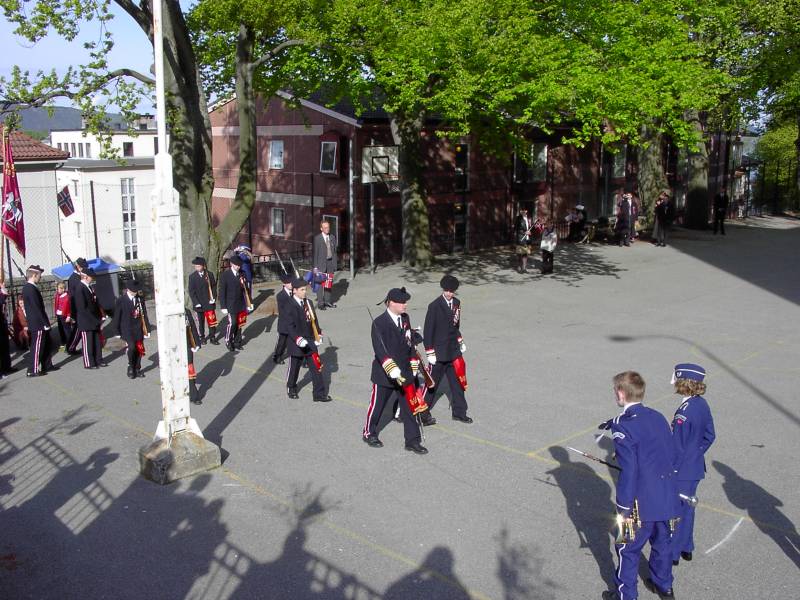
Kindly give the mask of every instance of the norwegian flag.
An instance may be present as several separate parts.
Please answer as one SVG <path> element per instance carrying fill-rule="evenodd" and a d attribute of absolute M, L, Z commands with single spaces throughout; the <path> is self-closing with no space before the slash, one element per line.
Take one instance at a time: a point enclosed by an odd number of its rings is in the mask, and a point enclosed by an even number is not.
<path fill-rule="evenodd" d="M 65 186 L 57 195 L 58 206 L 62 212 L 65 217 L 67 217 L 74 213 L 75 211 L 68 186 Z"/>
<path fill-rule="evenodd" d="M 1 217 L 2 221 L 1 231 L 3 235 L 13 242 L 21 255 L 25 258 L 25 244 L 24 223 L 22 205 L 9 135 L 7 128 L 3 128 L 3 172 Z"/>

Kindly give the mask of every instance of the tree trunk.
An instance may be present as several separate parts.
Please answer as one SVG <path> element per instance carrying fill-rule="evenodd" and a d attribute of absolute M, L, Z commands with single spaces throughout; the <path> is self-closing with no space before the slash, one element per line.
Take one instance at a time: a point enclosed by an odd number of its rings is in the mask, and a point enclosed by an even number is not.
<path fill-rule="evenodd" d="M 239 177 L 235 199 L 225 217 L 212 233 L 209 251 L 209 262 L 213 261 L 218 265 L 222 255 L 246 223 L 255 204 L 257 183 L 257 140 L 255 92 L 253 88 L 254 72 L 253 55 L 255 44 L 254 32 L 241 24 L 237 41 L 236 84 L 237 108 L 239 124 Z"/>
<path fill-rule="evenodd" d="M 180 195 L 182 238 L 184 273 L 191 272 L 191 259 L 197 256 L 206 256 L 211 232 L 211 202 L 214 182 L 211 159 L 211 128 L 205 96 L 199 84 L 200 78 L 195 55 L 189 39 L 183 12 L 177 2 L 166 2 L 163 18 L 165 65 L 165 82 L 170 141 L 170 151 L 173 161 L 173 185 Z"/>
<path fill-rule="evenodd" d="M 641 204 L 640 215 L 644 215 L 648 224 L 652 224 L 655 201 L 661 192 L 669 190 L 669 184 L 665 172 L 663 156 L 663 135 L 653 128 L 645 125 L 641 129 L 641 136 L 644 143 L 638 149 L 638 187 Z"/>
<path fill-rule="evenodd" d="M 401 198 L 403 261 L 411 267 L 424 267 L 430 265 L 432 261 L 428 207 L 423 182 L 423 167 L 421 143 L 421 136 L 424 117 L 421 113 L 412 117 L 401 115 L 391 115 L 391 129 L 394 141 L 399 147 L 399 178 Z"/>
<path fill-rule="evenodd" d="M 697 111 L 690 111 L 687 115 L 687 121 L 694 126 L 697 136 L 697 140 L 694 146 L 689 148 L 688 152 L 689 174 L 688 187 L 684 225 L 691 228 L 700 229 L 708 229 L 709 213 L 708 190 L 708 173 L 709 165 L 708 154 L 701 120 Z"/>

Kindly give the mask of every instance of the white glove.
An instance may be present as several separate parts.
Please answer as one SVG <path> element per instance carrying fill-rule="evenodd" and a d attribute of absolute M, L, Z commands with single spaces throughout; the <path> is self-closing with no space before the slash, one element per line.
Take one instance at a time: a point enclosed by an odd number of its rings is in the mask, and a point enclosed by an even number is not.
<path fill-rule="evenodd" d="M 322 335 L 320 335 L 318 341 L 314 341 L 317 346 L 321 346 L 323 343 L 324 339 Z"/>
<path fill-rule="evenodd" d="M 117 335 L 113 336 L 113 339 L 120 339 L 121 337 L 121 335 Z"/>
<path fill-rule="evenodd" d="M 222 308 L 221 311 L 223 315 L 227 315 L 228 314 L 228 310 L 224 308 Z"/>
<path fill-rule="evenodd" d="M 428 357 L 428 364 L 432 366 L 436 364 L 437 359 L 435 354 L 429 354 Z"/>
<path fill-rule="evenodd" d="M 144 336 L 145 339 L 149 339 L 150 337 L 150 333 L 148 333 L 145 335 Z"/>
<path fill-rule="evenodd" d="M 49 331 L 50 330 L 50 326 L 45 326 L 44 329 L 45 331 Z"/>
<path fill-rule="evenodd" d="M 466 344 L 462 341 L 460 344 L 460 350 L 462 353 L 466 352 L 467 346 L 466 348 Z"/>
<path fill-rule="evenodd" d="M 304 348 L 308 345 L 308 341 L 304 338 L 300 338 L 298 342 L 297 343 L 298 347 L 303 348 Z"/>
<path fill-rule="evenodd" d="M 198 352 L 200 349 L 199 345 L 198 347 L 195 347 L 191 348 L 191 351 L 194 353 Z"/>
<path fill-rule="evenodd" d="M 401 370 L 397 367 L 393 367 L 389 372 L 389 377 L 393 379 L 397 379 L 401 377 Z"/>
<path fill-rule="evenodd" d="M 195 305 L 195 308 L 201 308 L 202 305 L 198 303 L 198 304 Z"/>
<path fill-rule="evenodd" d="M 248 313 L 252 313 L 254 311 L 254 307 L 252 305 L 247 307 L 247 311 Z"/>
<path fill-rule="evenodd" d="M 216 299 L 212 298 L 209 300 L 209 304 L 215 304 L 215 300 Z"/>
<path fill-rule="evenodd" d="M 63 315 L 63 311 L 61 310 L 57 310 L 56 313 L 57 316 L 61 316 Z"/>
<path fill-rule="evenodd" d="M 106 320 L 110 318 L 107 314 L 103 316 L 103 320 Z"/>

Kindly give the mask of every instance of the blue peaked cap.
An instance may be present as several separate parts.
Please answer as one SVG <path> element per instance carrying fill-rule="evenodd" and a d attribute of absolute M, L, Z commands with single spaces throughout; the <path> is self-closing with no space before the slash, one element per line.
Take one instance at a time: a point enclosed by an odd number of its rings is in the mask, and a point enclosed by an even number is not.
<path fill-rule="evenodd" d="M 687 379 L 701 382 L 704 380 L 706 373 L 705 369 L 699 365 L 691 363 L 681 363 L 674 366 L 674 375 L 675 379 Z"/>

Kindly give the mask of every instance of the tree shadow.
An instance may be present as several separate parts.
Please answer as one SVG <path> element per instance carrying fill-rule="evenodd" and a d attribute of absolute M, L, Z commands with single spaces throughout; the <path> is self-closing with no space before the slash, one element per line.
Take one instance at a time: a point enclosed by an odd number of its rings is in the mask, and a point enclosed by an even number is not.
<path fill-rule="evenodd" d="M 603 479 L 590 467 L 584 463 L 572 462 L 566 449 L 559 446 L 549 447 L 550 455 L 560 464 L 546 473 L 553 477 L 564 496 L 567 514 L 574 526 L 581 549 L 588 549 L 597 564 L 601 576 L 609 585 L 613 583 L 614 560 L 610 544 L 609 534 L 613 523 L 611 517 L 615 509 L 612 499 L 612 489 L 608 482 Z"/>
<path fill-rule="evenodd" d="M 497 557 L 497 576 L 503 588 L 503 600 L 547 600 L 555 598 L 556 583 L 548 579 L 543 579 L 542 574 L 543 559 L 537 557 L 531 549 L 523 544 L 512 542 L 510 533 L 505 526 L 495 538 L 500 547 Z"/>
<path fill-rule="evenodd" d="M 733 469 L 724 463 L 715 460 L 711 462 L 715 469 L 725 478 L 722 486 L 730 502 L 738 508 L 747 511 L 748 515 L 759 529 L 765 534 L 770 537 L 786 556 L 800 570 L 800 537 L 796 527 L 778 508 L 784 505 L 782 501 L 754 482 L 742 477 Z"/>

